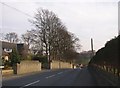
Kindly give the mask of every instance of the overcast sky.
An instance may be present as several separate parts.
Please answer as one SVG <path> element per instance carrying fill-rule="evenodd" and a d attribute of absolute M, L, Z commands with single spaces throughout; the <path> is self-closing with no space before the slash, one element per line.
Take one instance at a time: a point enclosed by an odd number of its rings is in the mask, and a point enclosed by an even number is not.
<path fill-rule="evenodd" d="M 1 1 L 8 5 L 9 6 L 4 5 L 0 3 L 0 16 L 1 23 L 0 21 L 0 32 L 2 33 L 15 32 L 20 35 L 26 32 L 26 30 L 29 30 L 34 27 L 28 22 L 28 19 L 32 19 L 33 18 L 36 11 L 36 9 L 41 8 L 47 9 L 52 11 L 56 14 L 58 15 L 58 16 L 66 26 L 68 31 L 72 32 L 73 33 L 78 37 L 79 37 L 82 48 L 81 50 L 89 50 L 91 49 L 90 44 L 90 39 L 93 38 L 94 44 L 94 48 L 96 51 L 102 47 L 103 47 L 106 42 L 118 35 L 118 1 L 120 0 L 3 0 Z M 17 9 L 17 10 L 10 8 L 13 7 Z M 23 12 L 16 11 L 19 10 Z M 29 15 L 33 17 L 26 16 Z M 27 15 L 23 14 L 26 13 L 27 13 Z"/>

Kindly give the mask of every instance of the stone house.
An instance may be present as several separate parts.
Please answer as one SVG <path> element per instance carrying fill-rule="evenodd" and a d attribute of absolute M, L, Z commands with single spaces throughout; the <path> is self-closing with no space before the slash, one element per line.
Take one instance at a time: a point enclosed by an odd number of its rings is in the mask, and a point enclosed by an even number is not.
<path fill-rule="evenodd" d="M 10 59 L 10 55 L 12 51 L 14 48 L 17 49 L 18 52 L 20 56 L 24 56 L 24 57 L 28 54 L 28 50 L 29 50 L 27 45 L 23 43 L 16 44 L 14 43 L 4 42 L 6 41 L 0 41 L 1 42 L 2 42 L 2 58 L 5 60 L 9 60 Z"/>

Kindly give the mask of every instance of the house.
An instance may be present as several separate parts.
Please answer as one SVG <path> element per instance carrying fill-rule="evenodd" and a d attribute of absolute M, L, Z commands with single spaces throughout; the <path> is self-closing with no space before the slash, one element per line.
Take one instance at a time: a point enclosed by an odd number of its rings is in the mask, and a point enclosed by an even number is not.
<path fill-rule="evenodd" d="M 11 59 L 10 58 L 10 55 L 12 51 L 14 48 L 17 49 L 18 52 L 20 56 L 24 56 L 24 57 L 28 54 L 28 50 L 29 50 L 27 45 L 23 43 L 16 44 L 14 43 L 4 42 L 6 41 L 0 41 L 1 42 L 2 42 L 2 59 L 7 60 Z"/>
<path fill-rule="evenodd" d="M 17 45 L 13 43 L 6 42 L 2 41 L 2 59 L 7 60 L 10 58 L 10 54 L 12 51 L 14 47 L 15 49 Z"/>

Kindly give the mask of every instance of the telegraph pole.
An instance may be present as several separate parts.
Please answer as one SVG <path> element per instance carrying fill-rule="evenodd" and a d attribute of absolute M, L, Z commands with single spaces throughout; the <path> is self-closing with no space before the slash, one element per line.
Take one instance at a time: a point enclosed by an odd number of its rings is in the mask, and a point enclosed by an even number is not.
<path fill-rule="evenodd" d="M 92 57 L 94 55 L 93 46 L 93 39 L 91 37 L 91 45 Z"/>

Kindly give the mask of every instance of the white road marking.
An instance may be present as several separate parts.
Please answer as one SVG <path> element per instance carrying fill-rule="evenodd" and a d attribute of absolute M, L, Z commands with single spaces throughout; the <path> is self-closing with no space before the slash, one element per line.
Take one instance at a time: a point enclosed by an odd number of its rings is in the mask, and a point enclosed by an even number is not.
<path fill-rule="evenodd" d="M 23 88 L 34 84 L 40 82 L 40 80 L 36 80 L 38 81 L 35 81 L 31 83 L 25 85 L 25 86 L 19 88 Z M 53 75 L 49 76 L 44 78 L 50 78 L 55 76 L 56 75 Z M 57 75 L 61 74 L 65 72 L 67 72 L 69 71 L 66 71 L 62 72 L 57 73 Z"/>
<path fill-rule="evenodd" d="M 62 74 L 64 72 L 58 72 L 60 73 L 56 73 L 58 74 Z"/>
<path fill-rule="evenodd" d="M 56 75 L 52 75 L 44 78 L 50 78 Z"/>
<path fill-rule="evenodd" d="M 38 81 L 35 81 L 31 83 L 25 85 L 25 86 L 19 88 L 23 88 L 34 84 L 39 82 L 41 80 L 36 80 Z"/>
<path fill-rule="evenodd" d="M 63 72 L 68 72 L 68 70 L 67 70 Z"/>

